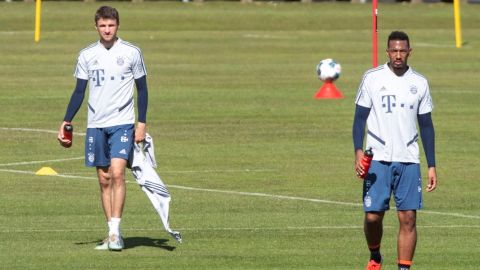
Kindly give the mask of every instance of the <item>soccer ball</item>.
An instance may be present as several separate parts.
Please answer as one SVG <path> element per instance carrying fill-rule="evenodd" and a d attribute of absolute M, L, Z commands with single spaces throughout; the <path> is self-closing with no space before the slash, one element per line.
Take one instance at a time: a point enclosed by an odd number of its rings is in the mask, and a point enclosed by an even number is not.
<path fill-rule="evenodd" d="M 316 68 L 317 74 L 319 79 L 323 81 L 333 81 L 339 78 L 339 77 L 341 73 L 341 65 L 334 60 L 329 58 L 330 59 L 325 59 L 320 61 Z"/>

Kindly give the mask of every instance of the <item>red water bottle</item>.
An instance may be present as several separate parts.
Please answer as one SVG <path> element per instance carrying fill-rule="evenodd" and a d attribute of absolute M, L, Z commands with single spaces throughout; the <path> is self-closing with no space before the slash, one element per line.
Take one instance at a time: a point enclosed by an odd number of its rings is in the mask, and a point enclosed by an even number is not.
<path fill-rule="evenodd" d="M 373 153 L 371 148 L 370 148 L 366 150 L 365 149 L 364 156 L 361 161 L 361 163 L 364 168 L 364 173 L 361 175 L 360 176 L 361 178 L 365 178 L 369 170 L 371 163 L 371 162 L 373 158 Z"/>
<path fill-rule="evenodd" d="M 64 139 L 71 141 L 73 140 L 73 127 L 70 123 L 66 123 L 64 126 L 64 130 L 63 135 L 64 135 Z"/>

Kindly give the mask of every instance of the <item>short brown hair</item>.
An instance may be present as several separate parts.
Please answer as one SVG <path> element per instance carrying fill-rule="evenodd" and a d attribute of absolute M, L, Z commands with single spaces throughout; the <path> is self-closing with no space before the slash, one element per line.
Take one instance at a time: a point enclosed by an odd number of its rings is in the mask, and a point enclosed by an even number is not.
<path fill-rule="evenodd" d="M 95 18 L 95 24 L 97 24 L 98 20 L 102 18 L 103 19 L 112 19 L 116 20 L 118 26 L 120 24 L 119 15 L 118 11 L 114 8 L 109 6 L 102 6 L 96 11 Z"/>

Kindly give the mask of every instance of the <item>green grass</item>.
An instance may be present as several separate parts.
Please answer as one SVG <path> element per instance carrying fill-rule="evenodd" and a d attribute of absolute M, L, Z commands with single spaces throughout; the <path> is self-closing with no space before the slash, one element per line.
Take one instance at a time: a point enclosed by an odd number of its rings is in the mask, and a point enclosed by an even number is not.
<path fill-rule="evenodd" d="M 355 94 L 363 72 L 371 66 L 370 5 L 339 3 L 302 4 L 265 2 L 250 4 L 212 2 L 183 4 L 174 2 L 114 3 L 121 13 L 121 37 L 141 47 L 147 64 L 149 89 L 148 131 L 154 136 L 159 172 L 172 193 L 171 226 L 182 231 L 186 243 L 178 245 L 163 231 L 158 216 L 128 172 L 128 194 L 122 225 L 127 248 L 120 253 L 98 252 L 92 248 L 106 233 L 94 171 L 84 167 L 81 159 L 69 159 L 83 156 L 83 136 L 76 134 L 73 148 L 66 150 L 58 146 L 55 133 L 61 121 L 75 81 L 72 75 L 78 51 L 98 38 L 93 26 L 93 14 L 100 3 L 43 2 L 41 42 L 33 43 L 34 3 L 2 3 L 0 7 L 0 138 L 0 261 L 3 269 L 364 269 L 368 254 L 362 231 L 361 184 L 354 178 L 351 132 Z M 392 30 L 401 29 L 409 33 L 414 51 L 409 63 L 428 78 L 436 107 L 433 115 L 437 136 L 438 190 L 425 196 L 425 210 L 419 213 L 419 240 L 415 257 L 416 269 L 479 269 L 478 244 L 480 211 L 478 205 L 478 176 L 480 172 L 479 107 L 480 31 L 480 5 L 462 5 L 463 49 L 455 49 L 452 6 L 447 4 L 380 4 L 379 29 L 380 62 L 386 61 L 383 50 L 386 37 Z M 322 83 L 316 79 L 315 68 L 320 59 L 333 57 L 342 64 L 343 74 L 336 84 L 346 98 L 339 100 L 314 100 L 313 96 Z M 393 211 L 386 216 L 383 249 L 386 269 L 395 269 L 397 220 Z M 52 167 L 60 174 L 74 177 L 37 176 L 32 174 L 44 166 Z M 74 120 L 76 131 L 84 132 L 86 115 L 84 105 Z"/>

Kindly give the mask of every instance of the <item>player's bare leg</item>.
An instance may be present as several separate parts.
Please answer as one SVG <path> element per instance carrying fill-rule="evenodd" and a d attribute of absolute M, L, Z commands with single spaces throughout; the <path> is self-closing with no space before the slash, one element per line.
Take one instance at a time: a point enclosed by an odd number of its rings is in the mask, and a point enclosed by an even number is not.
<path fill-rule="evenodd" d="M 398 211 L 397 213 L 400 225 L 399 228 L 397 247 L 398 258 L 399 262 L 410 265 L 413 259 L 416 246 L 417 239 L 416 222 L 416 211 L 412 210 L 406 211 Z"/>
<path fill-rule="evenodd" d="M 124 173 L 127 161 L 125 159 L 117 158 L 112 158 L 110 167 L 109 172 L 111 179 L 111 219 L 109 225 L 109 232 L 108 249 L 115 251 L 121 251 L 124 247 L 123 240 L 120 231 L 120 225 L 124 204 L 126 192 L 125 183 L 125 177 Z"/>
<path fill-rule="evenodd" d="M 97 175 L 99 183 L 100 191 L 102 206 L 109 230 L 111 226 L 110 227 L 111 222 L 110 222 L 112 214 L 112 193 L 111 178 L 108 167 L 97 167 Z M 95 250 L 108 250 L 108 237 L 96 245 Z"/>
<path fill-rule="evenodd" d="M 383 224 L 384 212 L 367 212 L 365 214 L 364 227 L 364 231 L 368 247 L 370 251 L 370 260 L 368 266 L 367 264 L 367 269 L 381 269 L 382 257 L 380 251 L 380 247 L 383 234 Z"/>
<path fill-rule="evenodd" d="M 97 167 L 97 173 L 100 189 L 102 205 L 107 222 L 111 220 L 112 214 L 112 193 L 111 178 L 108 167 Z"/>
<path fill-rule="evenodd" d="M 122 250 L 124 246 L 123 241 L 121 237 L 119 228 L 124 206 L 126 190 L 125 185 L 125 177 L 124 173 L 127 161 L 119 158 L 112 158 L 110 167 L 97 167 L 97 172 L 101 193 L 102 204 L 109 229 L 109 237 L 107 241 L 99 245 L 96 249 Z"/>
<path fill-rule="evenodd" d="M 367 243 L 370 246 L 380 245 L 382 239 L 383 233 L 383 222 L 384 212 L 367 212 L 365 215 L 364 228 L 364 232 L 366 237 Z"/>
<path fill-rule="evenodd" d="M 121 218 L 122 216 L 124 205 L 126 193 L 125 180 L 125 169 L 127 162 L 125 159 L 118 158 L 114 158 L 111 160 L 110 173 L 111 177 L 112 195 L 112 210 L 111 217 Z"/>

